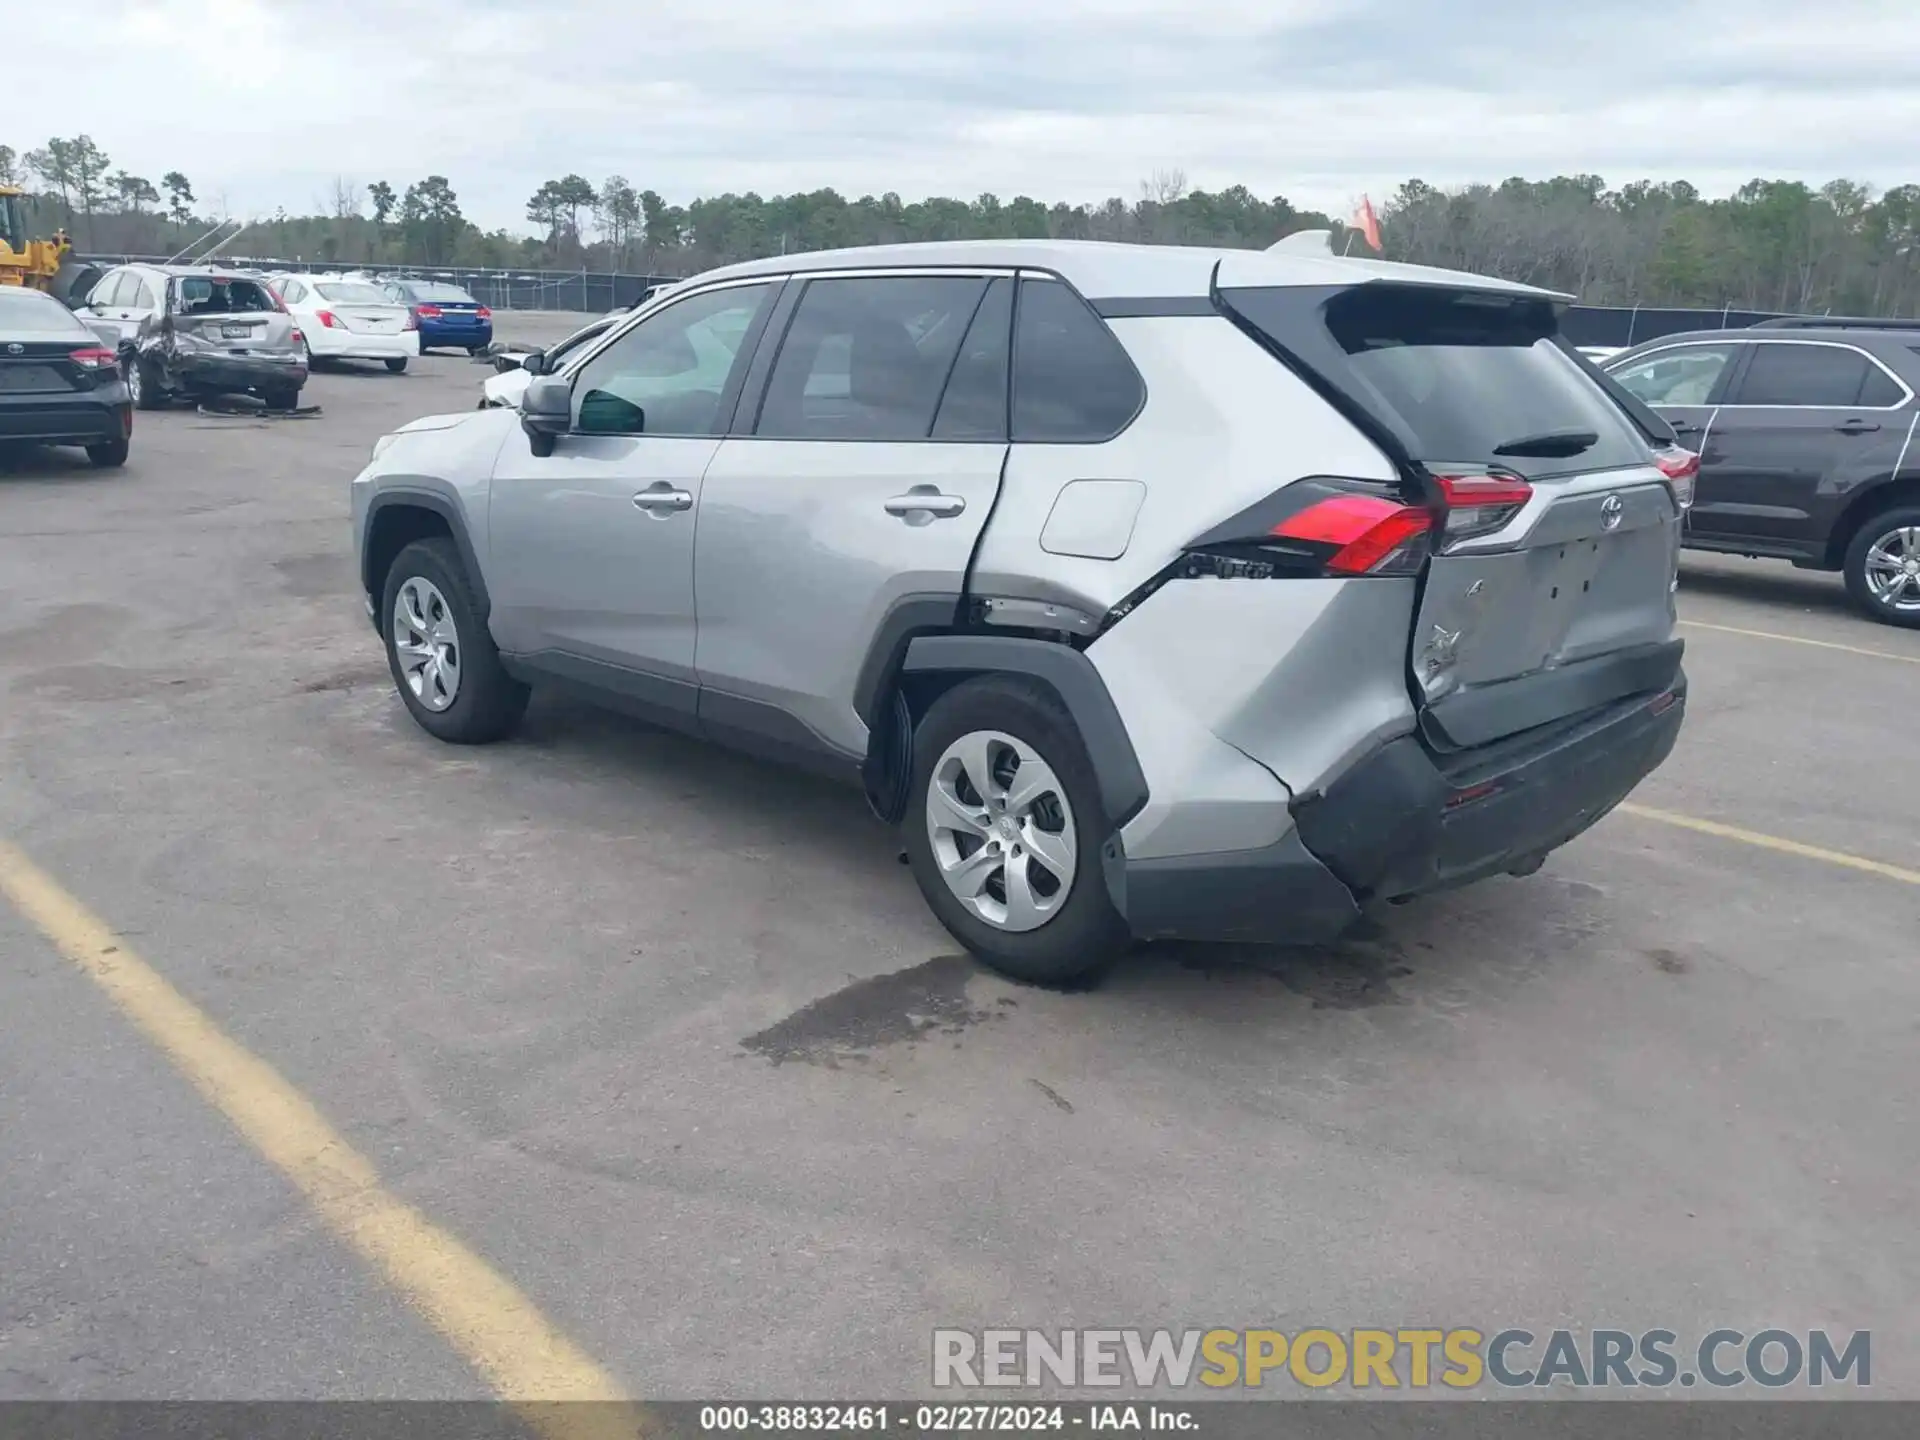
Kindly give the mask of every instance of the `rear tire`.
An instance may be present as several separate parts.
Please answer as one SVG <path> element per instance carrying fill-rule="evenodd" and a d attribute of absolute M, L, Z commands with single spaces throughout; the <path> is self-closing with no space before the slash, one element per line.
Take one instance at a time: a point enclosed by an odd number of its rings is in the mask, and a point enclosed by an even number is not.
<path fill-rule="evenodd" d="M 391 373 L 397 374 L 404 373 L 407 368 L 408 361 L 406 357 L 389 358 L 384 361 L 386 369 Z"/>
<path fill-rule="evenodd" d="M 909 864 L 929 907 L 951 934 L 983 963 L 1020 982 L 1056 987 L 1085 986 L 1097 980 L 1126 950 L 1132 937 L 1107 892 L 1102 855 L 1107 830 L 1093 768 L 1071 717 L 1048 690 L 1016 677 L 992 676 L 964 681 L 935 702 L 916 729 L 904 835 Z M 1021 773 L 1029 774 L 1033 793 L 1022 796 Z M 973 770 L 985 767 L 985 786 L 974 781 Z"/>
<path fill-rule="evenodd" d="M 506 738 L 516 730 L 529 700 L 529 689 L 508 675 L 477 606 L 459 554 L 450 538 L 439 537 L 409 543 L 395 559 L 383 583 L 380 620 L 394 686 L 416 723 L 437 739 L 454 744 L 486 744 Z M 445 648 L 452 648 L 454 682 L 450 698 L 444 683 L 445 664 L 439 666 L 440 680 L 422 674 L 421 662 L 429 648 L 444 663 Z M 422 631 L 416 621 L 424 621 L 431 632 L 446 622 L 443 638 Z M 403 619 L 409 631 L 405 653 L 401 649 L 400 626 Z"/>
<path fill-rule="evenodd" d="M 263 401 L 268 409 L 290 411 L 297 409 L 299 403 L 300 387 L 290 388 L 276 388 L 263 393 Z"/>
<path fill-rule="evenodd" d="M 126 437 L 114 441 L 86 446 L 85 452 L 92 465 L 101 468 L 117 468 L 125 465 L 130 455 L 130 442 Z"/>
<path fill-rule="evenodd" d="M 1868 518 L 1857 530 L 1845 553 L 1842 569 L 1849 596 L 1861 611 L 1878 622 L 1903 628 L 1920 629 L 1920 505 L 1895 506 Z M 1891 588 L 1896 581 L 1902 588 L 1896 592 Z"/>

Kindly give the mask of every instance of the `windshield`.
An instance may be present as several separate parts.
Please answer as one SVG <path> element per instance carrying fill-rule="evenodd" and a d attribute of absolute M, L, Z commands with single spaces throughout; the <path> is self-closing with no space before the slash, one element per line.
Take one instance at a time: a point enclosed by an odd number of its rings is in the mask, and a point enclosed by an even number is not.
<path fill-rule="evenodd" d="M 24 208 L 21 196 L 16 194 L 0 194 L 0 242 L 4 242 L 17 253 L 24 250 L 26 242 Z"/>
<path fill-rule="evenodd" d="M 40 339 L 66 340 L 91 338 L 93 333 L 58 302 L 37 291 L 9 286 L 0 288 L 0 338 L 25 340 Z"/>
<path fill-rule="evenodd" d="M 474 297 L 460 287 L 444 284 L 405 282 L 405 289 L 414 300 L 435 303 L 476 304 Z"/>
<path fill-rule="evenodd" d="M 361 282 L 327 282 L 315 284 L 312 289 L 322 298 L 339 303 L 374 304 L 392 304 L 390 298 L 374 286 Z"/>

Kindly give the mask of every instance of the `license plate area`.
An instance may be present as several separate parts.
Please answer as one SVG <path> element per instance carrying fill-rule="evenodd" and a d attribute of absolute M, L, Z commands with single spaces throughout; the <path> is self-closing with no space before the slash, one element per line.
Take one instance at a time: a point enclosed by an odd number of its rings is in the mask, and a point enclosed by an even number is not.
<path fill-rule="evenodd" d="M 34 393 L 63 391 L 72 388 L 52 366 L 32 364 L 0 365 L 0 393 Z"/>
<path fill-rule="evenodd" d="M 228 339 L 247 339 L 252 335 L 254 327 L 247 324 L 226 324 L 221 327 L 221 337 Z"/>

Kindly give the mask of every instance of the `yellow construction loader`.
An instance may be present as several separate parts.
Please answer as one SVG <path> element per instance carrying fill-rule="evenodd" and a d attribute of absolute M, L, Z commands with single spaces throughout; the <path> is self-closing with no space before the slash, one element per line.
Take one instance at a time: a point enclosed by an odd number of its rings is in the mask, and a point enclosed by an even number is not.
<path fill-rule="evenodd" d="M 25 193 L 17 187 L 0 184 L 0 285 L 21 285 L 52 293 L 57 290 L 56 279 L 71 253 L 71 244 L 64 231 L 56 231 L 51 240 L 28 240 L 26 230 Z"/>

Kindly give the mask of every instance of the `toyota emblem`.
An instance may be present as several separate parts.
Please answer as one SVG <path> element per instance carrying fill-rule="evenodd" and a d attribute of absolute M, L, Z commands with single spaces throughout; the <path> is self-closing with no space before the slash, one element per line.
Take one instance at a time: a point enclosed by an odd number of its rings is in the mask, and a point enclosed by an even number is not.
<path fill-rule="evenodd" d="M 15 355 L 23 354 L 25 347 L 19 343 L 9 343 L 6 348 L 8 354 Z"/>
<path fill-rule="evenodd" d="M 1618 495 L 1609 495 L 1604 499 L 1600 510 L 1603 529 L 1609 531 L 1616 529 L 1621 522 L 1624 510 L 1623 502 Z"/>

